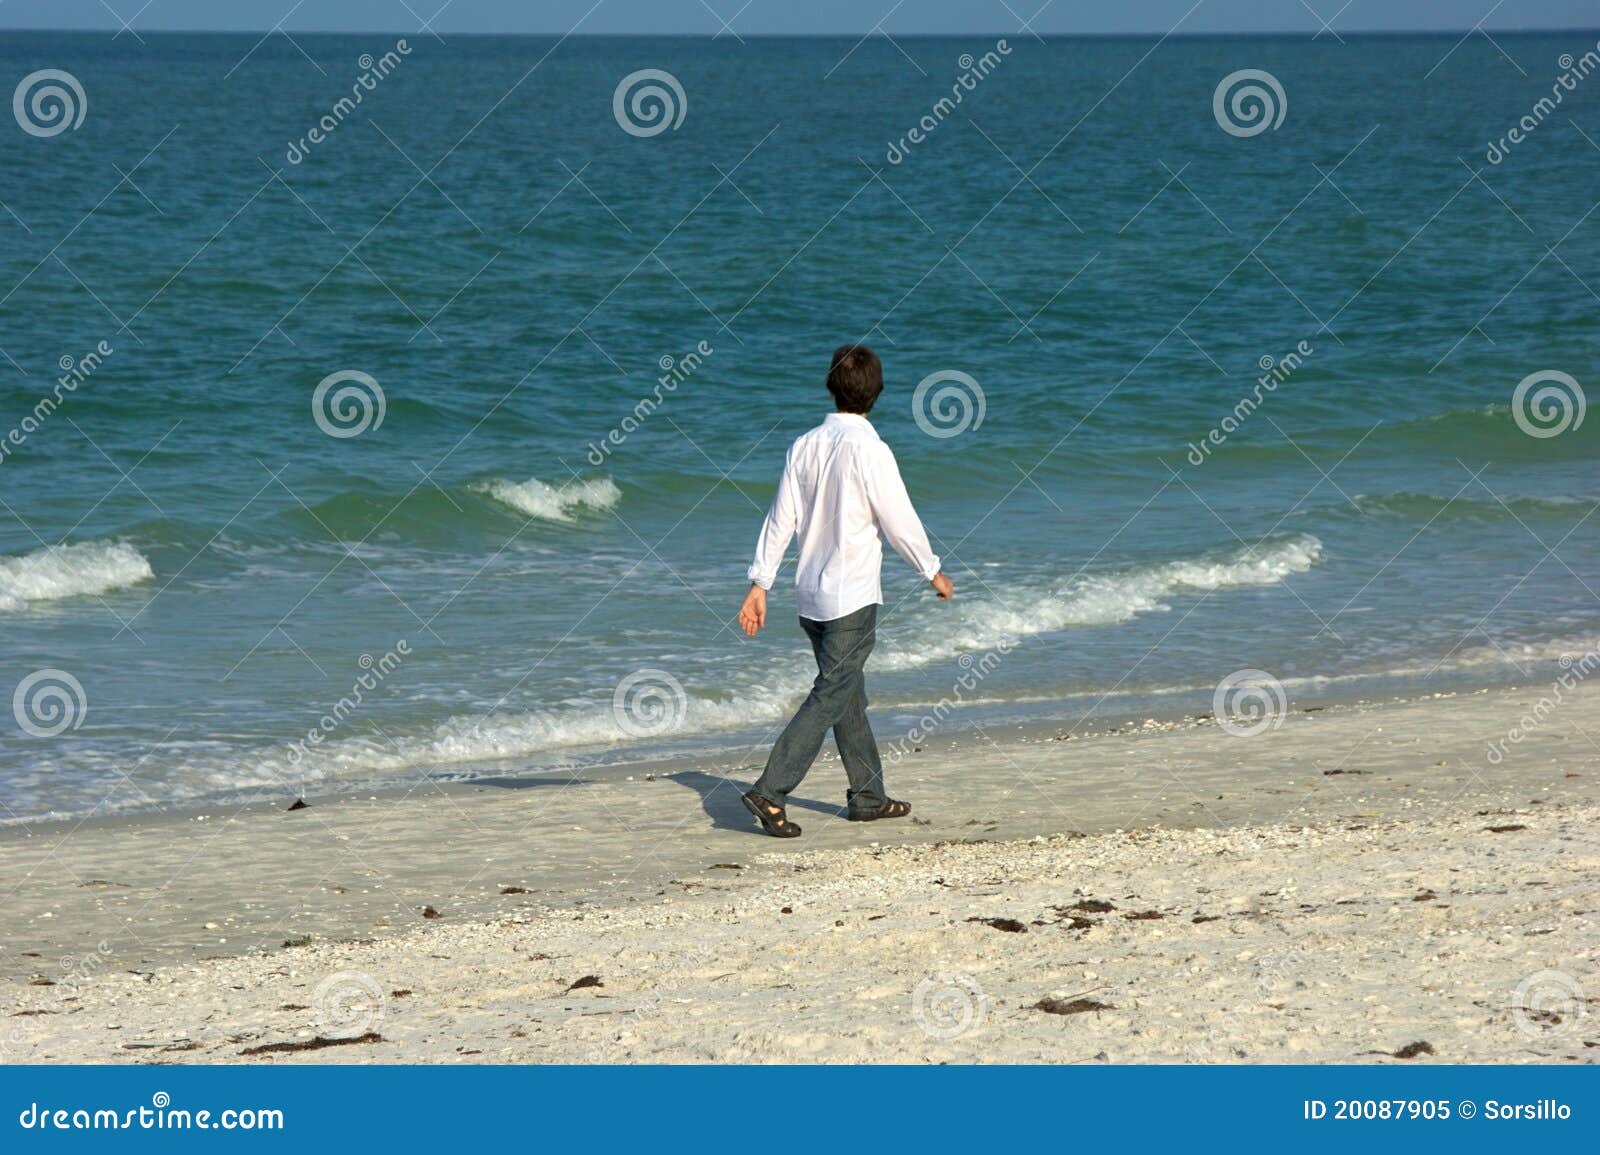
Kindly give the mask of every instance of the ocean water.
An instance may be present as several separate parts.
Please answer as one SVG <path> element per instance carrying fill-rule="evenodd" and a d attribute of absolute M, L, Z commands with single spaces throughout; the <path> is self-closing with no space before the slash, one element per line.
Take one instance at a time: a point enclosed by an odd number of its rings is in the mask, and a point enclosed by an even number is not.
<path fill-rule="evenodd" d="M 0 126 L 0 691 L 0 813 L 7 821 L 356 789 L 637 760 L 672 751 L 754 762 L 807 685 L 809 656 L 780 581 L 769 631 L 749 642 L 733 626 L 749 554 L 788 441 L 823 417 L 829 350 L 862 339 L 882 354 L 889 384 L 875 414 L 959 592 L 945 607 L 892 555 L 874 677 L 874 717 L 886 744 L 944 696 L 968 700 L 946 731 L 1031 716 L 1122 718 L 1212 705 L 1214 687 L 1241 669 L 1270 674 L 1288 701 L 1541 680 L 1600 636 L 1599 417 L 1579 423 L 1578 401 L 1595 388 L 1600 270 L 1600 78 L 1579 77 L 1549 114 L 1533 111 L 1598 36 L 1054 39 L 762 40 L 596 39 L 345 36 L 7 34 L 0 41 L 6 87 L 43 68 L 67 71 L 82 89 L 83 119 L 57 132 Z M 1213 97 L 1223 77 L 1246 68 L 1270 73 L 1283 117 L 1225 132 Z M 666 71 L 682 92 L 662 131 L 615 93 L 625 75 Z"/>

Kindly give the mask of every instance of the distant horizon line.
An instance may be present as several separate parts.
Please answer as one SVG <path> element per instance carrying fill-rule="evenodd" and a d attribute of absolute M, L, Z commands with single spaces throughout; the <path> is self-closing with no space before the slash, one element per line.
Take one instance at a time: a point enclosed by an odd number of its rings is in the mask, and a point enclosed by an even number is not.
<path fill-rule="evenodd" d="M 879 31 L 797 32 L 725 32 L 727 37 L 736 41 L 759 39 L 925 39 L 951 39 L 963 37 L 1019 37 L 1045 39 L 1126 39 L 1319 38 L 1324 30 L 1340 40 L 1350 38 L 1470 36 L 1474 32 L 1487 31 L 1502 36 L 1566 34 L 1600 34 L 1600 25 L 1586 26 L 1553 25 L 1548 27 L 1441 28 L 1431 29 L 1257 30 L 1140 32 L 1132 31 L 1034 32 L 1030 30 L 978 30 L 946 32 L 910 32 L 890 34 Z M 465 38 L 646 39 L 723 39 L 724 32 L 699 32 L 456 31 L 447 34 L 430 29 L 409 30 L 397 28 L 287 30 L 279 29 L 157 28 L 153 29 L 63 28 L 0 25 L 0 32 L 76 35 L 110 35 L 115 39 L 123 30 L 134 36 L 207 35 L 268 37 L 276 33 L 301 37 L 324 36 L 405 35 Z"/>

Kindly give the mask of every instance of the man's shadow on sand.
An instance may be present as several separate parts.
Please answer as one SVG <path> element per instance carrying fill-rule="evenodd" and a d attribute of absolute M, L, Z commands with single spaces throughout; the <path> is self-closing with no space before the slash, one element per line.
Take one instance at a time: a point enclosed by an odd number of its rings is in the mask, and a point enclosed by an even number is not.
<path fill-rule="evenodd" d="M 698 791 L 703 810 L 712 819 L 714 828 L 761 834 L 761 829 L 740 798 L 750 788 L 743 781 L 696 771 L 685 771 L 664 776 L 672 781 Z M 788 810 L 803 809 L 841 818 L 846 812 L 844 807 L 792 796 L 788 800 Z"/>

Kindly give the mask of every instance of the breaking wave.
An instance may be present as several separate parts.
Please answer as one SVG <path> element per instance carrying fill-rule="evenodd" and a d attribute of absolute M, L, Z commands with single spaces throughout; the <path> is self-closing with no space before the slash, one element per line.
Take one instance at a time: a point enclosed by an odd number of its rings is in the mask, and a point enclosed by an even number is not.
<path fill-rule="evenodd" d="M 476 490 L 531 517 L 558 522 L 571 522 L 578 509 L 606 510 L 615 507 L 621 499 L 621 491 L 608 477 L 586 480 L 575 480 L 554 486 L 535 478 L 519 483 L 496 478 L 474 486 Z"/>
<path fill-rule="evenodd" d="M 1037 591 L 1018 589 L 1006 599 L 1012 608 L 988 596 L 965 604 L 956 630 L 924 638 L 919 645 L 891 650 L 873 661 L 879 669 L 911 669 L 964 652 L 1013 645 L 1030 636 L 1078 627 L 1116 624 L 1150 612 L 1168 611 L 1165 599 L 1189 589 L 1203 591 L 1277 584 L 1289 576 L 1309 570 L 1321 558 L 1322 542 L 1312 535 L 1299 535 L 1238 549 L 1226 554 L 1138 567 L 1108 573 L 1077 575 L 1053 590 Z"/>
<path fill-rule="evenodd" d="M 92 541 L 68 545 L 51 546 L 17 557 L 0 558 L 0 612 L 21 610 L 33 603 L 79 596 L 97 595 L 152 579 L 154 575 L 150 563 L 138 550 L 124 543 Z"/>

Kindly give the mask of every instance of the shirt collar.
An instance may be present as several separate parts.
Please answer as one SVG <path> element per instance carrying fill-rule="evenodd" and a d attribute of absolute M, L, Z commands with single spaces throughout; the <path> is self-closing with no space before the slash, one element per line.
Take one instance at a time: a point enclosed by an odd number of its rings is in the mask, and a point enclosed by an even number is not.
<path fill-rule="evenodd" d="M 835 411 L 827 415 L 826 422 L 835 425 L 865 427 L 872 430 L 872 424 L 865 415 Z"/>

